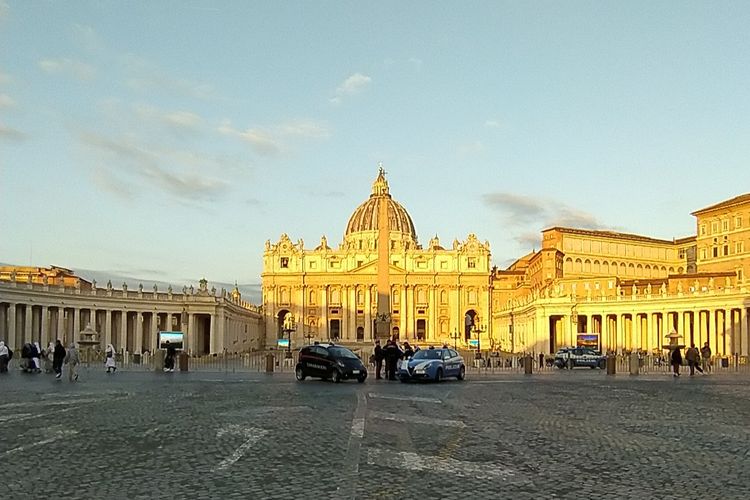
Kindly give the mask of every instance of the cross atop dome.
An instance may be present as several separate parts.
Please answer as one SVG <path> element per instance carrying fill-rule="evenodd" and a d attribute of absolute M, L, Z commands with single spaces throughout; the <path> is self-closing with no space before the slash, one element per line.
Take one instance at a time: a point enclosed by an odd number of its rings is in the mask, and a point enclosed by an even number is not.
<path fill-rule="evenodd" d="M 372 186 L 372 196 L 384 196 L 389 195 L 389 187 L 386 178 L 387 173 L 383 167 L 383 162 L 378 163 L 379 172 L 377 177 Z"/>

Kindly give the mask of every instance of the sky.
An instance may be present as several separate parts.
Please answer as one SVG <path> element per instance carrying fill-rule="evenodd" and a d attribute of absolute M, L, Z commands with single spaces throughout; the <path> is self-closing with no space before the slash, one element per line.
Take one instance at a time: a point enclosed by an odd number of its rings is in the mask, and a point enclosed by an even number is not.
<path fill-rule="evenodd" d="M 473 1 L 451 2 L 421 1 L 82 1 L 0 0 L 0 262 L 90 270 L 183 285 L 204 277 L 215 282 L 259 284 L 265 240 L 278 241 L 282 232 L 314 249 L 323 234 L 334 247 L 342 241 L 348 218 L 367 197 L 382 161 L 393 197 L 410 212 L 421 244 L 438 234 L 444 245 L 473 233 L 490 243 L 493 263 L 502 268 L 540 245 L 542 229 L 553 226 L 613 230 L 666 239 L 696 234 L 692 211 L 750 191 L 750 35 L 750 3 L 741 1 Z"/>

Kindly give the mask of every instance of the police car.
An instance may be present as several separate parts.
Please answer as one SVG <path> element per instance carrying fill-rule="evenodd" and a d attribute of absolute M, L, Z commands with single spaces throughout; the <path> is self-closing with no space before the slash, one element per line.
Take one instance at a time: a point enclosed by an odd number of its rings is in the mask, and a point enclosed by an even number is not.
<path fill-rule="evenodd" d="M 598 368 L 602 369 L 606 368 L 606 357 L 589 348 L 579 347 L 574 348 L 565 348 L 561 349 L 555 354 L 554 365 L 561 369 L 565 368 L 586 367 L 593 369 Z"/>
<path fill-rule="evenodd" d="M 417 351 L 410 359 L 405 360 L 400 363 L 398 371 L 398 377 L 403 383 L 412 380 L 430 380 L 438 382 L 447 377 L 455 377 L 459 380 L 465 379 L 465 364 L 461 355 L 457 351 L 447 348 L 436 349 L 431 347 Z"/>
<path fill-rule="evenodd" d="M 359 358 L 350 349 L 330 343 L 328 344 L 317 344 L 305 347 L 300 350 L 298 362 L 295 369 L 295 376 L 298 381 L 303 381 L 308 377 L 314 377 L 332 381 L 338 384 L 341 380 L 356 379 L 360 384 L 367 379 L 367 369 Z"/>

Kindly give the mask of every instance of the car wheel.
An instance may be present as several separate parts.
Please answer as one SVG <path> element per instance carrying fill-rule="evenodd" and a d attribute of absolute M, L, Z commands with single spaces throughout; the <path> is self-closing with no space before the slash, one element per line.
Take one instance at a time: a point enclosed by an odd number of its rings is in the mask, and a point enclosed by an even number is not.
<path fill-rule="evenodd" d="M 365 382 L 365 381 L 367 377 L 365 376 L 359 376 L 357 379 L 358 382 L 361 383 Z"/>
<path fill-rule="evenodd" d="M 435 382 L 439 382 L 442 380 L 443 372 L 441 368 L 438 368 L 435 378 Z"/>
<path fill-rule="evenodd" d="M 341 380 L 341 375 L 339 371 L 335 369 L 333 369 L 330 377 L 331 381 L 335 383 L 339 383 Z"/>
<path fill-rule="evenodd" d="M 306 377 L 306 375 L 302 367 L 297 367 L 295 371 L 295 375 L 297 380 L 300 381 L 304 381 Z"/>
<path fill-rule="evenodd" d="M 602 370 L 604 370 L 606 367 L 606 361 L 600 361 L 598 365 L 598 368 Z"/>
<path fill-rule="evenodd" d="M 457 377 L 458 380 L 461 381 L 465 379 L 465 367 L 463 366 L 461 366 L 458 374 Z"/>

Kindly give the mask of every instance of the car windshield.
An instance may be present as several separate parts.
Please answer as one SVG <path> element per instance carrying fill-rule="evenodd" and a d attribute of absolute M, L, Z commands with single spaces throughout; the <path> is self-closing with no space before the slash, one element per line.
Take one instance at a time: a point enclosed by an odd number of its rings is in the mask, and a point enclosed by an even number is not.
<path fill-rule="evenodd" d="M 331 356 L 341 358 L 348 358 L 359 359 L 353 352 L 348 349 L 340 347 L 331 347 L 327 349 Z"/>
<path fill-rule="evenodd" d="M 413 359 L 441 359 L 442 351 L 433 349 L 428 349 L 426 350 L 420 350 L 414 354 Z"/>

